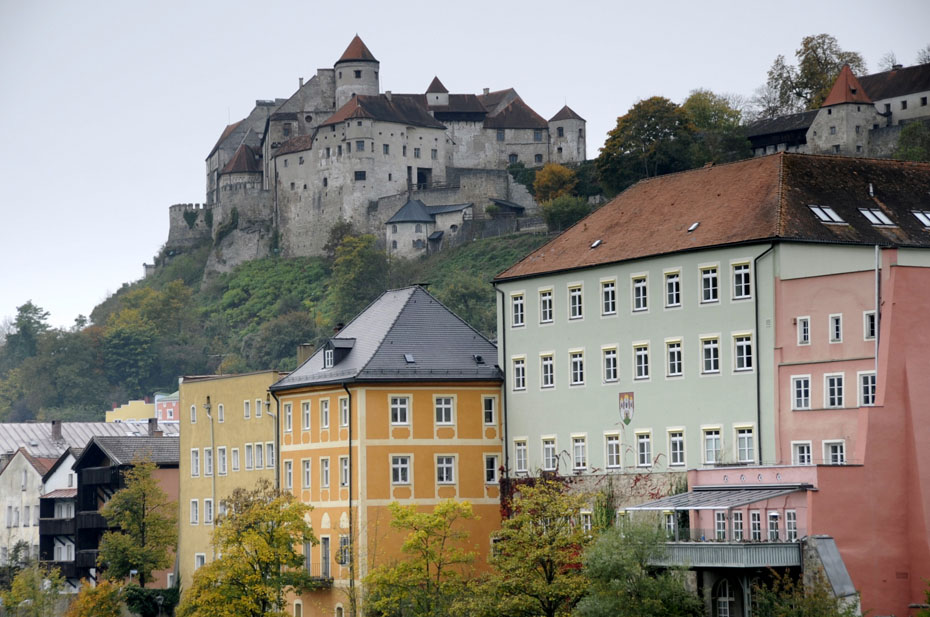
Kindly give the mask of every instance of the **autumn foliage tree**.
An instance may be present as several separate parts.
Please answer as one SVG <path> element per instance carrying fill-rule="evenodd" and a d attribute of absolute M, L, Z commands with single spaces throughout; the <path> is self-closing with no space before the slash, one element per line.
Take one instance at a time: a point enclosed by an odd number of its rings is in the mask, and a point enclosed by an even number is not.
<path fill-rule="evenodd" d="M 72 601 L 64 617 L 121 617 L 122 611 L 120 597 L 120 588 L 109 580 L 102 580 L 92 586 L 85 578 L 78 593 Z"/>
<path fill-rule="evenodd" d="M 554 163 L 548 163 L 541 170 L 537 171 L 533 184 L 536 201 L 543 203 L 564 195 L 570 195 L 577 183 L 574 172 L 567 167 Z"/>

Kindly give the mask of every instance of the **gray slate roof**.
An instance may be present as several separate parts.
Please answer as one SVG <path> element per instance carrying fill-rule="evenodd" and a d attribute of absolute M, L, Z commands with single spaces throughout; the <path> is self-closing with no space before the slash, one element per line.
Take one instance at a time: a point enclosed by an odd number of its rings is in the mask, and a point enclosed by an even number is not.
<path fill-rule="evenodd" d="M 271 386 L 272 391 L 280 391 L 305 386 L 331 383 L 365 381 L 464 380 L 501 380 L 501 373 L 495 365 L 497 356 L 495 346 L 421 287 L 415 286 L 385 292 L 338 333 L 334 339 L 356 338 L 355 345 L 345 357 L 332 368 L 323 368 L 324 346 L 294 371 Z M 406 362 L 405 354 L 412 356 L 413 363 Z M 483 359 L 483 365 L 476 362 L 475 354 Z"/>
<path fill-rule="evenodd" d="M 128 434 L 147 435 L 147 423 L 125 422 L 114 423 L 98 422 L 62 422 L 62 441 L 52 441 L 51 422 L 32 422 L 30 423 L 0 423 L 0 453 L 14 452 L 23 446 L 32 456 L 56 458 L 70 447 L 83 448 L 92 437 L 99 435 L 124 436 Z M 159 422 L 159 429 L 168 437 L 177 437 L 179 433 L 179 426 L 177 422 Z"/>
<path fill-rule="evenodd" d="M 819 110 L 819 109 L 759 120 L 748 125 L 746 133 L 748 137 L 754 137 L 764 135 L 794 131 L 807 130 L 812 123 Z"/>
<path fill-rule="evenodd" d="M 424 203 L 417 199 L 410 199 L 386 222 L 389 224 L 422 222 L 431 223 L 434 221 L 433 216 L 428 212 Z"/>
<path fill-rule="evenodd" d="M 426 206 L 428 213 L 434 216 L 438 214 L 444 214 L 446 213 L 460 211 L 472 206 L 472 203 L 463 203 L 459 204 Z"/>
<path fill-rule="evenodd" d="M 128 465 L 138 458 L 148 458 L 158 465 L 179 465 L 179 440 L 165 437 L 98 436 L 93 438 L 92 443 L 87 446 L 79 459 L 92 450 L 94 445 L 100 448 L 111 460 L 116 465 Z"/>
<path fill-rule="evenodd" d="M 649 510 L 714 510 L 725 509 L 744 506 L 809 488 L 801 485 L 786 485 L 784 486 L 770 486 L 762 488 L 701 488 L 685 493 L 677 494 L 635 506 L 625 508 L 632 511 Z"/>

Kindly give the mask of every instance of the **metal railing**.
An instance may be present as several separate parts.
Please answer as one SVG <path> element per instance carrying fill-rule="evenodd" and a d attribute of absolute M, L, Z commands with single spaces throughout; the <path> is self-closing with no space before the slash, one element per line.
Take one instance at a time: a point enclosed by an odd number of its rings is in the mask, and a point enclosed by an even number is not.
<path fill-rule="evenodd" d="M 798 542 L 807 535 L 806 530 L 796 529 L 788 531 L 783 523 L 775 534 L 766 527 L 766 521 L 762 521 L 762 528 L 754 533 L 750 522 L 744 519 L 742 531 L 737 533 L 732 529 L 732 522 L 728 522 L 727 529 L 720 531 L 714 528 L 693 528 L 679 529 L 676 536 L 675 532 L 667 531 L 667 537 L 670 542 L 716 542 L 739 543 L 767 543 L 774 542 L 783 543 Z"/>

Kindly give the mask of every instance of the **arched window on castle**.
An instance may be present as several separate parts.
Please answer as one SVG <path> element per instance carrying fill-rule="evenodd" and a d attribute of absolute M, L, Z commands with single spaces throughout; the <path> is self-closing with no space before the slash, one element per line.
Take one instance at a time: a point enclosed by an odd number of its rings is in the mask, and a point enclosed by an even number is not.
<path fill-rule="evenodd" d="M 518 162 L 518 155 L 515 153 L 511 153 L 509 156 L 509 162 L 510 164 L 514 164 Z"/>
<path fill-rule="evenodd" d="M 418 223 L 417 223 L 415 227 L 415 232 L 417 233 L 421 233 L 422 231 L 422 225 Z"/>

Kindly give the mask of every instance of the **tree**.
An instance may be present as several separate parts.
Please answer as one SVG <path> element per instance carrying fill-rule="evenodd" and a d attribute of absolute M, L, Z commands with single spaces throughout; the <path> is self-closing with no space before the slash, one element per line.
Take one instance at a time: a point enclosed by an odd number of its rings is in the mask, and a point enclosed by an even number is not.
<path fill-rule="evenodd" d="M 596 164 L 601 183 L 614 190 L 621 190 L 640 179 L 690 168 L 689 149 L 693 139 L 694 129 L 687 115 L 678 105 L 663 97 L 656 96 L 638 102 L 623 116 L 618 118 L 616 127 L 610 131 L 597 159 Z"/>
<path fill-rule="evenodd" d="M 695 128 L 696 134 L 690 157 L 692 166 L 699 166 L 709 162 L 717 163 L 734 161 L 750 157 L 751 148 L 741 124 L 742 112 L 737 107 L 736 97 L 716 94 L 710 90 L 699 89 L 693 91 L 681 106 Z"/>
<path fill-rule="evenodd" d="M 357 236 L 358 234 L 353 224 L 340 218 L 330 229 L 326 243 L 323 248 L 325 254 L 330 261 L 334 260 L 336 255 L 337 250 L 347 237 Z"/>
<path fill-rule="evenodd" d="M 591 212 L 592 208 L 584 198 L 563 195 L 541 204 L 542 216 L 550 231 L 561 231 L 573 225 Z"/>
<path fill-rule="evenodd" d="M 37 354 L 40 335 L 49 330 L 48 319 L 49 313 L 32 303 L 32 301 L 28 301 L 17 308 L 17 313 L 12 324 L 12 331 L 7 334 L 5 342 L 0 352 L 0 374 L 20 365 L 26 359 Z"/>
<path fill-rule="evenodd" d="M 290 591 L 301 591 L 313 588 L 313 583 L 303 564 L 304 558 L 294 547 L 318 542 L 305 518 L 311 507 L 298 501 L 292 493 L 276 491 L 268 480 L 262 480 L 251 490 L 237 488 L 225 502 L 226 514 L 218 519 L 213 532 L 212 542 L 218 558 L 195 572 L 191 587 L 184 592 L 177 610 L 178 617 L 269 617 L 286 615 L 278 608 L 285 605 L 285 594 Z"/>
<path fill-rule="evenodd" d="M 150 581 L 153 571 L 166 568 L 172 563 L 173 557 L 171 553 L 177 542 L 177 502 L 171 501 L 153 476 L 156 466 L 151 461 L 137 460 L 132 467 L 125 472 L 125 487 L 114 494 L 101 511 L 109 525 L 117 527 L 117 531 L 108 531 L 101 537 L 98 561 L 110 579 L 121 580 L 129 576 L 131 570 L 137 570 L 139 584 L 143 587 Z"/>
<path fill-rule="evenodd" d="M 151 384 L 151 379 L 157 359 L 155 348 L 158 332 L 154 325 L 144 317 L 139 309 L 124 309 L 111 317 L 107 324 L 103 342 L 106 374 L 110 383 L 122 385 L 126 390 L 129 397 L 142 397 Z"/>
<path fill-rule="evenodd" d="M 879 72 L 884 72 L 892 70 L 895 65 L 899 64 L 896 56 L 893 51 L 889 51 L 880 58 L 878 68 Z"/>
<path fill-rule="evenodd" d="M 698 617 L 704 613 L 702 601 L 686 588 L 682 572 L 674 569 L 661 571 L 649 565 L 664 552 L 664 534 L 653 524 L 646 523 L 612 528 L 602 534 L 585 555 L 584 572 L 591 583 L 587 593 L 579 603 L 576 613 L 581 617 Z"/>
<path fill-rule="evenodd" d="M 899 160 L 916 161 L 930 161 L 930 127 L 926 122 L 920 121 L 915 121 L 909 123 L 903 127 L 900 133 L 897 145 L 892 157 Z"/>
<path fill-rule="evenodd" d="M 57 614 L 56 608 L 59 598 L 59 594 L 65 583 L 57 568 L 47 569 L 34 561 L 19 571 L 13 580 L 10 590 L 2 594 L 3 606 L 8 607 L 7 614 L 19 617 L 52 617 Z"/>
<path fill-rule="evenodd" d="M 758 584 L 753 586 L 752 595 L 753 602 L 752 614 L 757 617 L 852 617 L 859 614 L 857 605 L 847 603 L 833 594 L 832 588 L 821 573 L 815 571 L 809 584 L 805 585 L 787 573 L 783 574 L 773 571 L 771 584 Z"/>
<path fill-rule="evenodd" d="M 493 289 L 488 282 L 475 274 L 466 271 L 456 270 L 443 283 L 436 291 L 437 299 L 458 315 L 474 328 L 487 335 L 493 335 L 496 330 L 496 313 L 493 295 Z"/>
<path fill-rule="evenodd" d="M 929 44 L 918 51 L 916 58 L 916 64 L 926 64 L 930 63 L 930 44 Z"/>
<path fill-rule="evenodd" d="M 109 580 L 100 580 L 94 587 L 85 578 L 82 582 L 79 592 L 71 603 L 64 617 L 121 617 L 120 588 Z"/>
<path fill-rule="evenodd" d="M 488 593 L 498 602 L 497 614 L 525 614 L 552 617 L 570 614 L 584 593 L 587 585 L 581 566 L 582 554 L 592 537 L 580 525 L 580 513 L 585 501 L 584 495 L 569 493 L 567 488 L 557 482 L 541 479 L 533 485 L 522 485 L 512 503 L 512 516 L 503 521 L 501 530 L 494 534 L 494 551 L 490 560 L 495 569 L 490 578 Z"/>
<path fill-rule="evenodd" d="M 447 615 L 454 604 L 462 598 L 470 572 L 465 568 L 474 560 L 474 553 L 461 548 L 468 535 L 458 522 L 475 518 L 470 503 L 445 500 L 436 505 L 432 512 L 421 512 L 414 506 L 401 506 L 395 502 L 389 505 L 392 516 L 391 527 L 408 532 L 401 548 L 405 558 L 397 562 L 376 568 L 365 579 L 369 593 L 366 603 L 366 612 L 387 617 Z"/>
<path fill-rule="evenodd" d="M 541 203 L 565 195 L 571 194 L 577 182 L 573 171 L 561 165 L 553 163 L 549 163 L 536 173 L 533 185 L 536 200 Z"/>
<path fill-rule="evenodd" d="M 332 314 L 336 320 L 345 320 L 355 315 L 376 298 L 384 291 L 388 270 L 387 259 L 384 251 L 378 248 L 376 239 L 373 235 L 347 236 L 336 250 L 330 292 L 330 300 L 332 304 Z"/>

